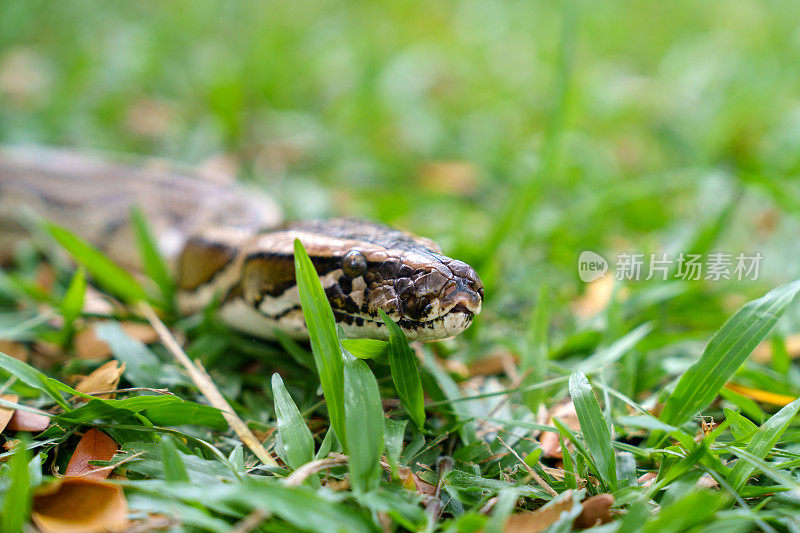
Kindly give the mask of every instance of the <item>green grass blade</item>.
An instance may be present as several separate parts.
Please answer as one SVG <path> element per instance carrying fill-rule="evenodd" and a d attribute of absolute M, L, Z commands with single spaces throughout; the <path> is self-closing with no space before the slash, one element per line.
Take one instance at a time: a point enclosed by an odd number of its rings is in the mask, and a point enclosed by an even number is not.
<path fill-rule="evenodd" d="M 576 368 L 576 371 L 591 374 L 616 362 L 624 355 L 632 350 L 643 339 L 651 332 L 653 328 L 652 324 L 646 323 L 639 326 L 618 339 L 606 348 L 601 350 L 580 362 Z"/>
<path fill-rule="evenodd" d="M 10 471 L 5 492 L 0 523 L 3 532 L 20 532 L 25 530 L 25 524 L 30 513 L 31 501 L 30 495 L 31 487 L 31 480 L 29 466 L 31 455 L 24 440 L 17 444 L 10 463 Z"/>
<path fill-rule="evenodd" d="M 680 379 L 675 389 L 668 399 L 662 412 L 661 419 L 668 424 L 677 426 L 686 422 L 710 404 L 731 376 L 743 363 L 756 346 L 764 339 L 800 289 L 800 280 L 777 288 L 760 298 L 747 303 L 728 320 L 713 336 L 698 361 L 691 366 Z"/>
<path fill-rule="evenodd" d="M 345 352 L 344 371 L 344 403 L 350 465 L 351 484 L 356 491 L 366 492 L 377 487 L 380 473 L 380 460 L 384 447 L 384 418 L 379 390 L 376 379 L 365 362 Z"/>
<path fill-rule="evenodd" d="M 392 470 L 393 478 L 397 478 L 398 466 L 404 443 L 404 438 L 407 420 L 392 420 L 387 418 L 385 421 L 385 448 L 387 458 Z"/>
<path fill-rule="evenodd" d="M 272 377 L 272 388 L 275 405 L 275 409 L 280 437 L 289 466 L 295 469 L 314 459 L 314 444 L 313 437 L 295 403 L 288 392 L 279 374 L 275 372 Z"/>
<path fill-rule="evenodd" d="M 186 468 L 173 440 L 170 435 L 162 435 L 160 443 L 160 447 L 163 463 L 165 480 L 171 482 L 188 482 L 190 479 L 187 473 Z"/>
<path fill-rule="evenodd" d="M 96 328 L 97 337 L 107 343 L 111 349 L 115 359 L 126 364 L 125 375 L 128 380 L 140 386 L 157 387 L 164 377 L 162 365 L 158 357 L 151 351 L 149 347 L 140 341 L 129 336 L 122 328 L 118 322 L 101 322 Z"/>
<path fill-rule="evenodd" d="M 749 440 L 755 432 L 760 428 L 750 420 L 746 418 L 739 413 L 728 408 L 724 408 L 725 418 L 730 421 L 730 426 L 731 432 L 736 440 L 741 441 Z"/>
<path fill-rule="evenodd" d="M 83 308 L 85 293 L 87 285 L 84 270 L 80 267 L 75 273 L 72 278 L 60 306 L 62 316 L 65 322 L 65 329 L 69 329 L 74 321 L 79 317 Z"/>
<path fill-rule="evenodd" d="M 277 340 L 281 345 L 281 346 L 296 362 L 303 366 L 312 370 L 312 371 L 316 370 L 313 355 L 296 341 L 288 336 L 282 331 L 277 328 L 273 330 Z"/>
<path fill-rule="evenodd" d="M 164 301 L 170 309 L 174 308 L 175 283 L 159 250 L 152 232 L 143 212 L 138 206 L 133 206 L 130 212 L 131 223 L 133 228 L 138 249 L 144 271 L 156 284 L 160 290 Z"/>
<path fill-rule="evenodd" d="M 763 459 L 775 445 L 793 420 L 800 408 L 800 398 L 784 407 L 763 424 L 753 436 L 746 448 L 746 451 L 758 457 Z M 753 470 L 753 466 L 739 459 L 728 476 L 728 481 L 733 488 L 738 491 L 744 486 L 749 476 Z"/>
<path fill-rule="evenodd" d="M 553 419 L 553 425 L 558 429 L 564 458 L 568 455 L 567 450 L 569 449 L 563 447 L 563 443 L 567 441 L 571 442 L 575 448 L 576 454 L 573 464 L 574 471 L 576 474 L 584 469 L 580 468 L 580 461 L 583 460 L 585 464 L 598 479 L 602 478 L 592 456 L 588 450 L 584 445 L 583 441 L 562 421 L 557 417 Z"/>
<path fill-rule="evenodd" d="M 488 521 L 484 530 L 487 533 L 500 533 L 505 531 L 504 525 L 515 507 L 519 498 L 519 491 L 515 488 L 504 488 L 499 491 L 497 498 L 497 502 L 494 507 L 492 515 Z"/>
<path fill-rule="evenodd" d="M 547 380 L 547 370 L 549 343 L 548 329 L 550 314 L 548 302 L 549 289 L 546 284 L 541 284 L 538 301 L 528 326 L 527 348 L 522 352 L 519 368 L 521 375 L 528 375 L 522 385 L 529 385 Z M 530 410 L 535 414 L 544 397 L 545 390 L 529 390 L 522 394 L 524 401 Z"/>
<path fill-rule="evenodd" d="M 385 341 L 374 339 L 341 339 L 342 347 L 359 359 L 373 359 L 381 357 L 389 351 L 389 343 Z"/>
<path fill-rule="evenodd" d="M 390 333 L 389 350 L 389 359 L 392 378 L 402 404 L 417 427 L 422 428 L 425 422 L 425 411 L 423 390 L 416 359 L 403 332 L 397 324 L 381 310 L 380 314 Z"/>
<path fill-rule="evenodd" d="M 325 399 L 327 403 L 330 420 L 338 439 L 346 449 L 347 445 L 344 404 L 344 377 L 341 345 L 336 332 L 334 316 L 311 260 L 301 242 L 296 238 L 294 245 L 294 252 L 296 275 L 302 310 L 309 334 L 309 338 Z"/>
<path fill-rule="evenodd" d="M 63 408 L 68 412 L 72 409 L 55 387 L 53 387 L 51 379 L 41 372 L 19 360 L 0 352 L 0 368 L 15 377 L 20 381 L 31 387 L 42 391 L 47 394 Z"/>
<path fill-rule="evenodd" d="M 131 303 L 147 299 L 145 291 L 129 272 L 117 265 L 101 252 L 73 233 L 66 229 L 47 222 L 46 226 L 53 238 L 63 246 L 73 257 L 79 263 L 90 273 L 98 284 L 111 293 L 126 302 Z"/>
<path fill-rule="evenodd" d="M 565 471 L 565 486 L 569 489 L 578 489 L 577 478 L 577 471 L 575 467 L 571 452 L 567 447 L 563 436 L 559 433 L 559 445 L 562 452 L 562 457 L 563 467 Z"/>
<path fill-rule="evenodd" d="M 322 441 L 313 459 L 323 459 L 327 457 L 331 451 L 333 447 L 335 439 L 335 435 L 332 428 L 328 428 Z"/>
<path fill-rule="evenodd" d="M 612 490 L 616 489 L 617 483 L 615 454 L 611 442 L 611 437 L 606 422 L 592 388 L 584 374 L 579 372 L 571 375 L 569 382 L 569 389 L 577 414 L 581 429 L 592 457 L 605 484 Z"/>
<path fill-rule="evenodd" d="M 688 493 L 677 501 L 661 509 L 654 519 L 648 521 L 643 530 L 646 533 L 658 533 L 697 530 L 692 527 L 712 519 L 717 510 L 723 506 L 728 499 L 727 495 L 706 491 L 694 491 Z"/>
<path fill-rule="evenodd" d="M 499 268 L 498 258 L 502 255 L 497 253 L 503 243 L 511 240 L 524 239 L 525 235 L 520 235 L 521 228 L 528 226 L 521 222 L 527 220 L 544 184 L 559 174 L 559 167 L 562 156 L 561 149 L 564 128 L 570 102 L 569 93 L 572 78 L 576 37 L 577 9 L 566 3 L 562 13 L 563 18 L 556 85 L 554 89 L 554 105 L 545 134 L 542 151 L 542 163 L 535 179 L 525 180 L 512 190 L 507 206 L 495 219 L 487 240 L 482 248 L 482 257 L 488 269 L 481 269 L 484 283 L 489 288 L 493 283 L 495 274 Z M 487 272 L 488 276 L 483 276 L 483 271 Z"/>
<path fill-rule="evenodd" d="M 759 469 L 763 474 L 790 490 L 796 491 L 800 491 L 800 484 L 789 471 L 782 470 L 783 465 L 765 461 L 765 460 L 743 449 L 734 446 L 730 446 L 726 449 L 738 457 L 738 461 L 745 461 L 754 469 Z M 784 463 L 790 463 L 789 460 Z"/>

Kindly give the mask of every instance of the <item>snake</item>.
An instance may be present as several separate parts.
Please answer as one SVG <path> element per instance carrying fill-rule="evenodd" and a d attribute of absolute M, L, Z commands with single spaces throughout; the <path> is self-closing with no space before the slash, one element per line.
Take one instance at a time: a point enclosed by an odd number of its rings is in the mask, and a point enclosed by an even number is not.
<path fill-rule="evenodd" d="M 409 340 L 438 340 L 459 334 L 470 326 L 483 305 L 484 285 L 475 270 L 465 262 L 446 256 L 435 241 L 375 222 L 349 218 L 285 221 L 277 201 L 266 192 L 212 172 L 157 158 L 111 156 L 44 146 L 0 146 L 0 261 L 7 261 L 21 240 L 30 237 L 31 217 L 41 217 L 70 230 L 127 269 L 141 273 L 142 266 L 129 213 L 133 205 L 140 208 L 151 227 L 157 247 L 168 264 L 175 281 L 177 306 L 181 314 L 198 313 L 214 303 L 220 320 L 229 327 L 255 337 L 273 339 L 282 333 L 294 339 L 307 339 L 308 333 L 303 315 L 295 273 L 294 242 L 299 239 L 311 259 L 338 325 L 348 338 L 389 339 L 390 333 L 380 314 L 381 310 L 396 322 Z"/>

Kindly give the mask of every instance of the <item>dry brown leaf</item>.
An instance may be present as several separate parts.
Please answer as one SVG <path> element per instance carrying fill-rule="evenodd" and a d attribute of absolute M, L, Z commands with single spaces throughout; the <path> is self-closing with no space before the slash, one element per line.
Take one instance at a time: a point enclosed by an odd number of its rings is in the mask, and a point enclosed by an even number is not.
<path fill-rule="evenodd" d="M 86 289 L 82 310 L 83 315 L 110 315 L 114 313 L 115 305 L 109 298 L 109 296 L 89 285 Z"/>
<path fill-rule="evenodd" d="M 478 375 L 494 375 L 503 374 L 510 363 L 513 367 L 517 363 L 518 359 L 517 355 L 507 350 L 501 350 L 490 353 L 486 356 L 471 363 L 468 368 L 470 377 Z"/>
<path fill-rule="evenodd" d="M 96 369 L 77 384 L 76 390 L 87 394 L 91 394 L 95 392 L 111 390 L 117 389 L 121 376 L 125 369 L 125 363 L 119 363 L 115 359 L 104 364 Z M 109 399 L 115 396 L 113 393 L 96 396 L 99 398 Z"/>
<path fill-rule="evenodd" d="M 423 480 L 418 476 L 416 474 L 412 474 L 412 480 L 417 491 L 420 495 L 432 497 L 436 495 L 437 487 L 428 483 Z"/>
<path fill-rule="evenodd" d="M 442 365 L 450 372 L 463 379 L 465 379 L 470 376 L 470 372 L 467 366 L 461 361 L 454 359 L 445 359 L 441 361 Z"/>
<path fill-rule="evenodd" d="M 350 479 L 346 478 L 338 480 L 331 478 L 324 483 L 324 487 L 335 492 L 344 491 L 350 489 Z"/>
<path fill-rule="evenodd" d="M 26 363 L 29 359 L 30 351 L 28 347 L 20 343 L 6 339 L 0 339 L 0 352 Z"/>
<path fill-rule="evenodd" d="M 781 219 L 781 213 L 777 209 L 769 208 L 758 214 L 756 218 L 756 227 L 759 232 L 760 239 L 766 239 L 773 235 L 779 224 Z"/>
<path fill-rule="evenodd" d="M 766 364 L 771 361 L 773 352 L 772 344 L 772 340 L 765 340 L 758 345 L 751 354 L 751 358 L 755 361 L 762 364 Z M 800 334 L 795 334 L 789 336 L 784 339 L 785 347 L 790 358 L 794 359 L 800 357 Z"/>
<path fill-rule="evenodd" d="M 557 418 L 567 425 L 571 429 L 575 431 L 580 431 L 580 426 L 574 406 L 570 399 L 566 399 L 553 407 L 547 421 L 547 425 L 554 426 L 553 419 Z M 562 458 L 563 456 L 559 441 L 559 433 L 548 431 L 541 434 L 540 443 L 543 452 L 542 455 L 548 458 Z"/>
<path fill-rule="evenodd" d="M 29 47 L 14 47 L 5 52 L 0 59 L 0 92 L 18 107 L 27 107 L 32 103 L 34 95 L 46 87 L 49 81 L 48 70 L 48 64 L 43 56 Z"/>
<path fill-rule="evenodd" d="M 607 307 L 612 297 L 615 283 L 615 279 L 613 273 L 607 272 L 604 276 L 588 283 L 583 295 L 572 303 L 571 308 L 576 315 L 582 318 L 591 318 L 603 310 Z"/>
<path fill-rule="evenodd" d="M 566 491 L 557 499 L 546 506 L 536 510 L 512 514 L 505 523 L 504 533 L 537 533 L 543 531 L 558 520 L 563 512 L 569 512 L 573 506 L 572 491 Z"/>
<path fill-rule="evenodd" d="M 601 524 L 605 524 L 613 520 L 611 513 L 611 508 L 615 502 L 615 498 L 611 494 L 605 493 L 596 495 L 582 502 L 582 510 L 573 523 L 573 527 L 577 529 L 587 529 Z"/>
<path fill-rule="evenodd" d="M 424 498 L 434 497 L 436 490 L 436 486 L 428 483 L 424 481 L 411 471 L 410 467 L 398 467 L 398 475 L 402 483 L 403 488 L 407 490 L 416 491 Z"/>
<path fill-rule="evenodd" d="M 74 341 L 75 351 L 80 359 L 101 360 L 106 359 L 111 356 L 112 352 L 110 347 L 96 335 L 94 325 L 91 327 L 78 333 L 75 337 Z M 149 325 L 136 322 L 123 322 L 119 324 L 128 336 L 147 344 L 157 341 L 158 337 L 156 333 Z"/>
<path fill-rule="evenodd" d="M 637 477 L 637 482 L 641 487 L 648 488 L 650 487 L 657 477 L 657 474 L 653 472 L 647 472 L 643 474 L 638 478 Z"/>
<path fill-rule="evenodd" d="M 149 98 L 141 98 L 133 102 L 133 103 L 128 109 L 125 123 L 129 131 L 134 134 L 143 137 L 158 138 L 165 134 L 168 130 L 173 122 L 174 114 L 172 107 L 165 102 L 160 101 Z"/>
<path fill-rule="evenodd" d="M 46 293 L 50 293 L 52 290 L 57 280 L 55 272 L 51 265 L 47 263 L 41 263 L 37 268 L 34 281 L 36 285 Z"/>
<path fill-rule="evenodd" d="M 16 409 L 6 426 L 7 430 L 17 431 L 40 432 L 47 428 L 50 424 L 50 417 L 48 416 L 20 409 Z"/>
<path fill-rule="evenodd" d="M 54 487 L 49 487 L 35 496 L 31 516 L 34 523 L 44 533 L 85 533 L 118 532 L 124 531 L 129 525 L 128 514 L 128 506 L 121 486 L 83 478 L 66 478 Z"/>
<path fill-rule="evenodd" d="M 696 483 L 696 487 L 700 488 L 713 489 L 719 489 L 719 484 L 711 475 L 706 473 L 699 478 Z"/>
<path fill-rule="evenodd" d="M 421 186 L 430 191 L 448 194 L 461 195 L 465 196 L 474 193 L 477 187 L 478 177 L 475 167 L 470 163 L 462 161 L 439 161 L 425 164 L 420 171 L 419 181 Z"/>
<path fill-rule="evenodd" d="M 4 430 L 11 419 L 15 411 L 14 409 L 4 407 L 0 405 L 0 433 Z M 18 395 L 2 395 L 0 398 L 7 401 L 15 403 L 19 402 L 18 401 Z"/>
<path fill-rule="evenodd" d="M 92 427 L 80 440 L 66 468 L 65 476 L 96 480 L 100 481 L 105 479 L 111 474 L 111 469 L 98 470 L 99 467 L 89 464 L 89 461 L 110 461 L 118 450 L 118 445 L 112 438 Z"/>

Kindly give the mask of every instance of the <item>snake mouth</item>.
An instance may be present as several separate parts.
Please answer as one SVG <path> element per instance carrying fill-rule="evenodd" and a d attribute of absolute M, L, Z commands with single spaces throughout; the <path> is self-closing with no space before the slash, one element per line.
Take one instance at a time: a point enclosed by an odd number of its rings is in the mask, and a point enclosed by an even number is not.
<path fill-rule="evenodd" d="M 471 317 L 474 316 L 475 313 L 467 307 L 467 305 L 463 303 L 457 303 L 448 313 L 462 313 L 466 314 Z"/>
<path fill-rule="evenodd" d="M 459 334 L 471 325 L 476 313 L 469 309 L 467 305 L 459 303 L 443 314 L 427 320 L 415 320 L 404 317 L 397 317 L 395 321 L 409 340 L 414 341 L 419 340 L 424 341 L 444 339 Z M 355 315 L 339 310 L 333 310 L 336 320 L 343 325 L 346 333 L 354 338 L 363 337 L 388 340 L 390 334 L 379 317 Z"/>

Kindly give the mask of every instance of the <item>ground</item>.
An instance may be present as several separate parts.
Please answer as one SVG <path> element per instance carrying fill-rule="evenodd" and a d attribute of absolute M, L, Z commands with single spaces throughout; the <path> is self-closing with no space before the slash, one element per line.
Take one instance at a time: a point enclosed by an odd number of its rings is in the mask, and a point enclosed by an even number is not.
<path fill-rule="evenodd" d="M 196 166 L 223 169 L 274 194 L 291 218 L 345 215 L 380 220 L 436 239 L 450 255 L 473 264 L 487 285 L 484 311 L 469 332 L 445 342 L 415 346 L 426 406 L 425 430 L 386 423 L 387 462 L 412 468 L 383 474 L 381 488 L 359 493 L 341 464 L 294 490 L 276 481 L 215 412 L 188 402 L 208 403 L 131 306 L 114 307 L 110 323 L 107 308 L 86 306 L 71 264 L 57 262 L 48 270 L 34 247 L 22 247 L 0 283 L 0 350 L 18 356 L 63 384 L 95 370 L 110 356 L 127 364 L 118 387 L 171 389 L 146 411 L 70 400 L 21 366 L 3 388 L 15 401 L 61 417 L 45 433 L 4 431 L 8 451 L 3 455 L 4 531 L 26 521 L 29 491 L 63 472 L 93 425 L 120 445 L 126 463 L 115 470 L 134 520 L 156 526 L 164 515 L 179 517 L 187 529 L 225 530 L 270 502 L 254 520 L 262 530 L 320 529 L 327 520 L 349 520 L 349 527 L 463 530 L 511 528 L 514 520 L 548 523 L 545 515 L 523 515 L 553 498 L 533 474 L 560 495 L 566 528 L 588 495 L 612 493 L 616 527 L 660 531 L 706 528 L 797 530 L 797 410 L 800 304 L 791 302 L 794 284 L 742 306 L 800 277 L 796 251 L 800 202 L 800 105 L 798 5 L 792 2 L 476 2 L 237 2 L 101 3 L 73 0 L 0 3 L 0 140 L 167 157 Z M 224 396 L 267 446 L 275 446 L 276 399 L 270 376 L 278 371 L 320 449 L 331 421 L 307 347 L 257 342 L 226 330 L 209 314 L 182 319 L 164 314 L 191 357 L 200 358 Z M 385 415 L 391 421 L 409 420 L 385 354 L 365 367 L 376 377 Z M 96 328 L 112 349 L 85 344 Z M 155 393 L 137 390 L 116 396 L 121 401 Z M 557 448 L 559 433 L 571 452 L 562 458 Z M 280 477 L 296 469 L 284 454 Z M 607 277 L 587 281 L 607 261 Z M 109 290 L 89 268 L 90 285 Z"/>

